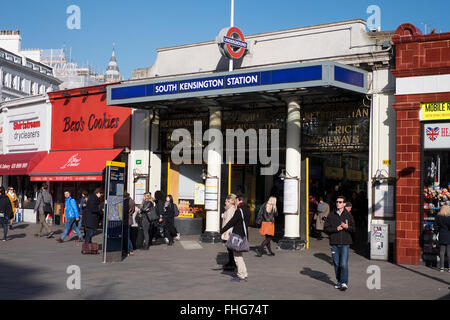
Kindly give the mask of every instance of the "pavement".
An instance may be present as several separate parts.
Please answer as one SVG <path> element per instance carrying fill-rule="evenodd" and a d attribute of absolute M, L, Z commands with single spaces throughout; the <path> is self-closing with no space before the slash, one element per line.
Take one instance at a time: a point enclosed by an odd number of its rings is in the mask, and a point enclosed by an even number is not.
<path fill-rule="evenodd" d="M 276 255 L 257 257 L 254 251 L 243 254 L 249 275 L 248 282 L 230 282 L 234 273 L 222 270 L 221 265 L 227 262 L 227 252 L 223 244 L 200 243 L 198 235 L 184 236 L 171 247 L 161 243 L 151 246 L 149 251 L 136 250 L 134 255 L 118 263 L 102 264 L 100 255 L 81 255 L 81 243 L 75 242 L 76 236 L 62 244 L 56 242 L 57 235 L 52 239 L 33 237 L 38 225 L 27 223 L 19 223 L 8 234 L 8 241 L 0 243 L 0 299 L 75 300 L 222 300 L 391 300 L 419 300 L 450 299 L 450 272 L 441 273 L 435 269 L 423 265 L 415 266 L 394 264 L 386 261 L 371 261 L 354 250 L 350 250 L 349 265 L 349 289 L 344 292 L 334 289 L 335 280 L 328 240 L 311 239 L 309 250 L 288 251 L 275 249 L 276 243 L 271 243 Z M 263 239 L 256 228 L 249 228 L 250 245 L 253 250 Z M 81 289 L 73 289 L 74 274 L 70 266 L 79 266 Z M 102 233 L 95 235 L 93 241 L 102 243 Z M 379 288 L 374 287 L 374 277 L 379 274 Z M 63 227 L 53 226 L 60 236 Z"/>

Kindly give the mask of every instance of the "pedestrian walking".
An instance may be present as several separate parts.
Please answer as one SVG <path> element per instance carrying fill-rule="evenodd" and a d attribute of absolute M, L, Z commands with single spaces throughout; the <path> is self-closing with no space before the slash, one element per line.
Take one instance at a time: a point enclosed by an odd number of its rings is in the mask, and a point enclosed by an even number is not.
<path fill-rule="evenodd" d="M 172 235 L 175 239 L 179 241 L 181 239 L 181 235 L 178 231 L 174 222 L 173 229 L 173 233 Z M 170 194 L 171 200 L 172 198 L 171 202 L 173 203 L 174 213 L 174 218 L 179 216 L 179 211 L 178 206 L 173 202 L 173 198 Z"/>
<path fill-rule="evenodd" d="M 151 198 L 151 193 L 147 192 L 144 195 L 143 203 L 140 212 L 143 230 L 144 236 L 144 242 L 143 249 L 147 251 L 152 244 L 153 238 L 155 235 L 158 225 L 159 216 L 156 211 L 155 205 L 152 196 Z"/>
<path fill-rule="evenodd" d="M 88 197 L 88 192 L 84 190 L 83 189 L 79 203 L 79 216 L 80 218 L 78 222 L 78 226 L 80 230 L 84 235 L 85 237 L 86 233 L 85 228 L 83 222 L 83 211 L 86 209 Z"/>
<path fill-rule="evenodd" d="M 10 199 L 5 195 L 5 191 L 4 187 L 0 187 L 0 223 L 3 227 L 3 240 L 1 241 L 7 241 L 7 237 L 9 222 L 11 218 L 13 215 L 12 207 Z"/>
<path fill-rule="evenodd" d="M 323 196 L 319 196 L 319 203 L 317 207 L 317 211 L 314 217 L 315 223 L 316 225 L 317 239 L 322 241 L 323 237 L 326 237 L 326 233 L 324 231 L 324 225 L 325 221 L 329 214 L 330 210 L 328 203 L 325 202 Z"/>
<path fill-rule="evenodd" d="M 127 255 L 130 256 L 134 255 L 134 251 L 133 246 L 131 240 L 131 226 L 133 223 L 133 216 L 135 209 L 135 203 L 128 192 L 127 192 L 125 193 L 124 194 L 124 202 L 127 202 L 128 214 L 128 218 L 127 237 L 128 241 L 127 250 Z"/>
<path fill-rule="evenodd" d="M 98 187 L 88 198 L 86 207 L 83 212 L 84 216 L 84 223 L 86 230 L 85 243 L 89 243 L 92 242 L 92 238 L 95 232 L 99 225 L 99 218 L 101 214 L 100 199 L 103 195 L 103 191 Z"/>
<path fill-rule="evenodd" d="M 246 240 L 248 244 L 248 226 L 250 218 L 250 214 L 249 210 L 245 210 L 242 204 L 240 208 L 238 204 L 238 208 L 235 212 L 233 216 L 230 220 L 220 231 L 221 235 L 222 234 L 233 227 L 232 235 L 230 237 L 234 237 L 234 234 L 238 235 L 242 240 Z M 234 258 L 237 268 L 237 273 L 236 277 L 233 277 L 232 280 L 237 282 L 246 281 L 248 280 L 248 273 L 243 256 L 243 251 L 238 251 L 234 250 L 233 254 Z M 245 250 L 248 251 L 248 249 Z"/>
<path fill-rule="evenodd" d="M 157 232 L 157 237 L 161 237 L 164 238 L 164 227 L 163 223 L 164 209 L 165 198 L 163 193 L 159 190 L 155 192 L 155 207 L 157 215 L 159 216 L 158 225 L 159 232 Z M 166 243 L 168 243 L 168 239 L 166 237 Z"/>
<path fill-rule="evenodd" d="M 225 210 L 222 214 L 222 226 L 224 226 L 230 221 L 234 214 L 237 209 L 237 197 L 233 194 L 229 194 L 225 200 Z M 223 266 L 224 270 L 231 270 L 231 271 L 236 269 L 236 264 L 234 258 L 233 250 L 227 247 L 228 255 L 228 262 Z M 232 229 L 227 230 L 229 231 L 224 232 L 221 236 L 222 241 L 224 244 L 227 242 L 232 231 Z"/>
<path fill-rule="evenodd" d="M 445 252 L 447 255 L 447 260 L 449 264 L 450 264 L 450 206 L 446 205 L 443 205 L 440 210 L 438 214 L 435 218 L 434 227 L 435 230 L 438 234 L 438 239 L 440 247 L 440 272 L 444 272 L 445 263 Z M 447 271 L 450 272 L 450 265 Z"/>
<path fill-rule="evenodd" d="M 46 215 L 53 212 L 53 200 L 51 195 L 48 191 L 48 185 L 44 182 L 38 195 L 34 209 L 35 214 L 38 214 L 39 220 L 38 233 L 34 235 L 38 237 L 42 237 L 42 230 L 45 228 L 48 234 L 47 238 L 52 238 L 55 233 L 51 230 L 46 221 Z"/>
<path fill-rule="evenodd" d="M 12 230 L 13 228 L 13 222 L 16 214 L 16 210 L 20 209 L 19 208 L 19 202 L 17 196 L 13 187 L 8 187 L 8 190 L 7 195 L 11 203 L 13 215 L 9 222 L 9 229 Z"/>
<path fill-rule="evenodd" d="M 137 248 L 137 238 L 139 230 L 139 226 L 140 227 L 138 222 L 139 220 L 139 212 L 140 210 L 137 206 L 132 216 L 132 222 L 130 230 L 130 239 L 132 243 L 133 249 L 134 250 L 138 249 Z"/>
<path fill-rule="evenodd" d="M 173 199 L 172 195 L 168 195 L 164 204 L 164 212 L 163 216 L 164 232 L 165 238 L 168 239 L 168 245 L 171 246 L 174 244 L 173 237 L 174 233 L 175 235 L 176 233 L 174 229 L 175 208 L 175 204 L 173 203 Z"/>
<path fill-rule="evenodd" d="M 68 189 L 64 192 L 65 200 L 65 214 L 66 220 L 65 229 L 63 234 L 60 239 L 59 237 L 56 241 L 63 244 L 65 238 L 70 232 L 71 229 L 76 232 L 78 236 L 77 242 L 83 241 L 83 237 L 77 225 L 77 223 L 80 219 L 77 205 L 75 199 L 71 198 L 71 193 Z"/>
<path fill-rule="evenodd" d="M 270 256 L 275 256 L 271 249 L 271 242 L 275 234 L 275 219 L 278 215 L 277 206 L 277 201 L 275 197 L 270 197 L 267 202 L 262 205 L 258 213 L 257 220 L 257 225 L 261 225 L 259 231 L 261 235 L 265 236 L 265 239 L 260 245 L 257 249 L 257 256 L 260 257 L 264 254 L 264 247 L 267 247 L 269 257 Z"/>
<path fill-rule="evenodd" d="M 344 196 L 338 196 L 336 202 L 336 208 L 330 213 L 325 221 L 324 228 L 325 232 L 329 234 L 329 239 L 337 283 L 334 288 L 344 291 L 348 288 L 348 266 L 349 248 L 352 243 L 352 234 L 355 230 L 355 223 L 352 214 L 344 208 L 345 206 L 346 200 Z"/>

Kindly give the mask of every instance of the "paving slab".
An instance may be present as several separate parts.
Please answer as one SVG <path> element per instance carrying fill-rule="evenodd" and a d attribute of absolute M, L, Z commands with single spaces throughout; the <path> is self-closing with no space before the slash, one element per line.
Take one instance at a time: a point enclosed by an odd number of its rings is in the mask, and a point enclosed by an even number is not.
<path fill-rule="evenodd" d="M 81 244 L 73 241 L 60 244 L 53 239 L 33 237 L 37 226 L 29 223 L 22 223 L 19 228 L 9 231 L 9 241 L 0 243 L 0 273 L 9 277 L 0 277 L 0 299 L 115 300 L 129 299 L 146 300 L 321 300 L 392 300 L 396 299 L 419 300 L 450 299 L 450 273 L 442 273 L 423 265 L 416 266 L 398 265 L 385 261 L 372 261 L 350 249 L 349 266 L 349 289 L 344 293 L 333 288 L 335 281 L 328 240 L 311 239 L 309 250 L 284 251 L 275 249 L 276 243 L 271 244 L 276 255 L 257 257 L 254 250 L 244 254 L 249 276 L 248 282 L 235 283 L 230 281 L 235 273 L 222 270 L 221 265 L 228 261 L 227 251 L 223 244 L 200 243 L 198 235 L 184 236 L 171 247 L 160 242 L 150 247 L 149 251 L 136 250 L 134 256 L 128 257 L 119 263 L 103 264 L 100 256 L 81 255 Z M 72 265 L 79 266 L 81 274 L 81 290 L 68 290 L 66 281 L 72 275 L 67 273 L 67 268 Z M 372 274 L 367 269 L 372 266 L 379 267 L 381 289 L 368 289 L 367 282 Z M 250 247 L 255 248 L 263 239 L 255 228 L 250 228 Z M 94 236 L 94 241 L 101 243 L 102 233 Z M 63 228 L 52 226 L 60 234 Z"/>

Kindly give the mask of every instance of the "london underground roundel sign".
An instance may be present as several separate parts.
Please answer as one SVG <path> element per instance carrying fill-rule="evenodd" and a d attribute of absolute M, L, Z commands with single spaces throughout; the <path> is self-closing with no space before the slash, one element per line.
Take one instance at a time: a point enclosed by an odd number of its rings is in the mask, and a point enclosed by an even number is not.
<path fill-rule="evenodd" d="M 217 40 L 221 54 L 230 59 L 239 59 L 243 57 L 248 48 L 248 45 L 241 30 L 236 27 L 229 27 L 221 30 L 216 40 Z"/>

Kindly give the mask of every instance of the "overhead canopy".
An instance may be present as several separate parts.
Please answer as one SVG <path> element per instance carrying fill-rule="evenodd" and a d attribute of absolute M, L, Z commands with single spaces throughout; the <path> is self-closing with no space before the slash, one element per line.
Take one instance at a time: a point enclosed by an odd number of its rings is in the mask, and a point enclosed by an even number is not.
<path fill-rule="evenodd" d="M 36 166 L 47 154 L 47 152 L 35 152 L 31 153 L 6 154 L 0 155 L 0 175 L 28 175 Z"/>
<path fill-rule="evenodd" d="M 122 149 L 111 149 L 107 150 L 103 149 L 94 149 L 96 150 L 62 151 L 52 151 L 30 172 L 31 181 L 103 181 L 103 171 L 106 166 L 106 162 L 113 160 L 121 153 Z"/>
<path fill-rule="evenodd" d="M 107 105 L 124 106 L 132 106 L 136 108 L 148 108 L 152 106 L 170 106 L 174 101 L 198 106 L 198 99 L 208 99 L 208 103 L 213 99 L 225 97 L 230 100 L 237 95 L 241 101 L 248 97 L 254 98 L 255 94 L 264 95 L 269 94 L 264 98 L 267 100 L 280 98 L 270 94 L 287 92 L 299 96 L 329 92 L 336 90 L 353 94 L 366 94 L 368 90 L 367 81 L 367 71 L 332 61 L 324 61 L 313 63 L 304 63 L 255 69 L 238 70 L 231 72 L 213 73 L 206 75 L 168 78 L 146 81 L 132 81 L 107 87 Z"/>

